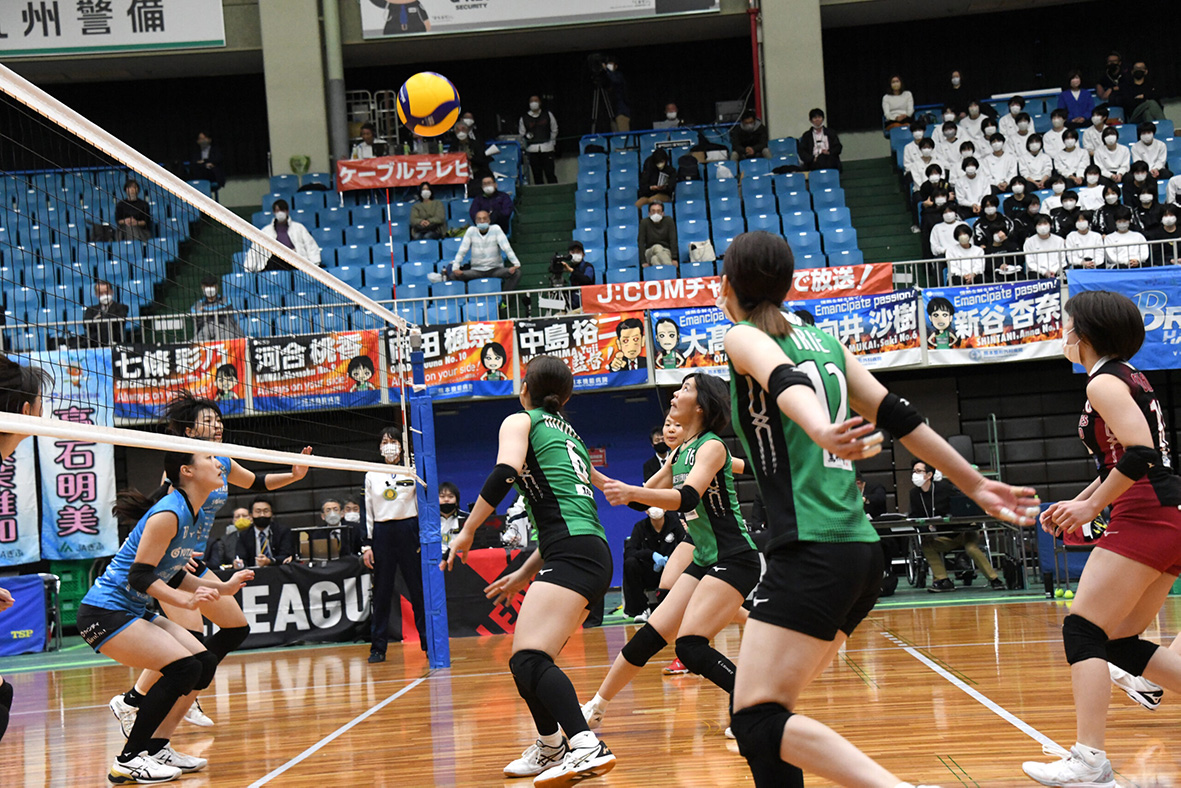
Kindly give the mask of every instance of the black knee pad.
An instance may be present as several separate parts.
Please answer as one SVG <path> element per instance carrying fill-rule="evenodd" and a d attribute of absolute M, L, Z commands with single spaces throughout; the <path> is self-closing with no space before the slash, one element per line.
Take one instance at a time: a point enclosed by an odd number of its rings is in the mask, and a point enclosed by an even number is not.
<path fill-rule="evenodd" d="M 1142 675 L 1152 657 L 1160 647 L 1158 644 L 1142 639 L 1137 636 L 1132 636 L 1108 641 L 1106 648 L 1108 662 L 1129 673 L 1138 676 Z"/>
<path fill-rule="evenodd" d="M 1107 634 L 1098 626 L 1079 615 L 1071 614 L 1064 619 L 1062 628 L 1065 653 L 1068 663 L 1072 665 L 1085 660 L 1094 658 L 1108 660 L 1107 648 L 1109 641 Z"/>
<path fill-rule="evenodd" d="M 778 761 L 785 723 L 793 713 L 780 704 L 768 702 L 745 708 L 733 713 L 731 719 L 731 730 L 735 737 L 741 754 L 747 758 L 772 758 Z"/>
<path fill-rule="evenodd" d="M 698 674 L 703 674 L 714 653 L 709 644 L 709 639 L 702 636 L 682 636 L 675 641 L 675 648 L 678 659 L 692 672 Z"/>
<path fill-rule="evenodd" d="M 200 663 L 201 669 L 201 673 L 199 679 L 192 689 L 199 690 L 204 690 L 210 685 L 213 679 L 218 665 L 220 661 L 216 655 L 208 651 L 204 651 L 193 656 Z"/>
<path fill-rule="evenodd" d="M 642 667 L 666 646 L 667 642 L 654 627 L 646 623 L 625 645 L 621 651 L 622 656 L 631 664 L 638 667 Z"/>
<path fill-rule="evenodd" d="M 0 709 L 10 709 L 11 707 L 14 693 L 11 683 L 5 682 L 0 685 Z"/>
<path fill-rule="evenodd" d="M 219 661 L 224 659 L 226 655 L 238 649 L 249 635 L 250 631 L 249 626 L 245 626 L 220 629 L 205 641 L 206 648 L 216 656 Z"/>
<path fill-rule="evenodd" d="M 205 636 L 203 631 L 186 630 L 189 634 L 193 636 L 198 642 L 204 645 L 205 643 Z"/>
<path fill-rule="evenodd" d="M 512 655 L 509 663 L 512 674 L 519 685 L 531 691 L 535 691 L 543 673 L 554 665 L 553 659 L 544 652 L 536 650 L 521 650 Z"/>
<path fill-rule="evenodd" d="M 169 693 L 173 693 L 177 698 L 186 695 L 192 691 L 200 680 L 202 675 L 202 663 L 192 655 L 175 661 L 161 668 L 161 677 L 157 685 L 163 684 Z"/>

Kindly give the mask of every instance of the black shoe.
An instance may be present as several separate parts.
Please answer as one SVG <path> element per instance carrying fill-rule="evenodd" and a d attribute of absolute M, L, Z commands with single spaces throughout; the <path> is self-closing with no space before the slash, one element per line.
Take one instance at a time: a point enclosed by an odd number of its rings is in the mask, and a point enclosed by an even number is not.
<path fill-rule="evenodd" d="M 934 581 L 928 589 L 929 592 L 935 593 L 950 592 L 955 590 L 955 585 L 948 577 L 943 579 Z"/>
<path fill-rule="evenodd" d="M 1007 586 L 1004 580 L 998 576 L 994 578 L 990 581 L 990 588 L 994 590 L 1007 590 Z"/>
<path fill-rule="evenodd" d="M 372 664 L 384 662 L 386 659 L 385 652 L 371 652 L 368 659 L 368 663 Z"/>

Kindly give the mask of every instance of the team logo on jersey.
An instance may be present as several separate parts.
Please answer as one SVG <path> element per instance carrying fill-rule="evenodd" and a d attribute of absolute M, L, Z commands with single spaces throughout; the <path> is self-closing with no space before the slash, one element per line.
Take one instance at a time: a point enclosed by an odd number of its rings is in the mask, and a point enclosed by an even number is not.
<path fill-rule="evenodd" d="M 392 501 L 396 499 L 398 495 L 398 493 L 396 489 L 392 487 L 387 487 L 383 492 L 383 498 L 388 501 Z"/>

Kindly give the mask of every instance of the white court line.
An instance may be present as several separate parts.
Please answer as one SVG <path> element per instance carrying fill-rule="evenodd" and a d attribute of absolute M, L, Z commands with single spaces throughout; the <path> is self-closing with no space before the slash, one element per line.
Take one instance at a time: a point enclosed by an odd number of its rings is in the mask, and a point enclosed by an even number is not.
<path fill-rule="evenodd" d="M 259 788 L 301 762 L 315 753 L 400 697 L 424 682 L 428 678 L 424 675 L 410 684 L 369 709 L 290 760 L 250 785 L 249 788 Z"/>

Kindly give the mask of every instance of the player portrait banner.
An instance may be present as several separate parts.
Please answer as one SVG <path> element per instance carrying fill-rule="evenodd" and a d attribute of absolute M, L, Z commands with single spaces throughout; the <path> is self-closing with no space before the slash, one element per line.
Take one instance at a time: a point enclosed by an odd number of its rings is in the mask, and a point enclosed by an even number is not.
<path fill-rule="evenodd" d="M 298 411 L 324 408 L 355 407 L 381 404 L 379 368 L 380 362 L 379 330 L 370 330 L 251 339 L 249 349 L 253 410 L 259 412 Z"/>
<path fill-rule="evenodd" d="M 165 406 L 181 388 L 198 396 L 216 400 L 223 415 L 241 414 L 246 408 L 245 371 L 246 339 L 241 338 L 196 344 L 160 345 L 123 345 L 114 347 L 111 352 L 114 375 L 114 414 L 116 419 L 157 419 Z"/>
<path fill-rule="evenodd" d="M 585 0 L 581 2 L 555 2 L 551 0 L 496 0 L 480 2 L 457 2 L 453 0 L 409 0 L 389 3 L 385 0 L 358 0 L 360 7 L 363 38 L 370 39 L 403 35 L 430 34 L 587 23 L 695 13 L 711 13 L 720 11 L 720 0 Z"/>
<path fill-rule="evenodd" d="M 1173 267 L 1094 271 L 1081 269 L 1069 271 L 1070 295 L 1090 290 L 1106 290 L 1120 293 L 1131 299 L 1141 311 L 1145 325 L 1145 339 L 1140 351 L 1129 361 L 1139 369 L 1181 369 L 1181 284 Z M 1075 371 L 1083 371 L 1076 364 Z"/>
<path fill-rule="evenodd" d="M 921 364 L 922 350 L 918 322 L 918 292 L 913 290 L 901 290 L 878 295 L 790 302 L 786 305 L 791 311 L 804 310 L 813 317 L 816 327 L 835 337 L 853 353 L 866 368 L 875 369 Z"/>
<path fill-rule="evenodd" d="M 646 341 L 647 332 L 643 311 L 517 321 L 517 337 L 522 378 L 529 360 L 538 355 L 552 355 L 564 359 L 574 375 L 574 390 L 643 385 L 649 382 Z"/>
<path fill-rule="evenodd" d="M 0 462 L 0 568 L 41 561 L 41 555 L 34 447 L 34 440 L 25 440 L 20 443 L 12 455 Z"/>
<path fill-rule="evenodd" d="M 489 321 L 424 327 L 421 331 L 425 383 L 433 399 L 504 396 L 512 395 L 514 386 L 513 357 L 513 321 Z M 409 356 L 408 336 L 390 329 L 387 333 L 387 387 L 395 390 L 401 387 L 397 373 L 399 355 L 398 342 L 402 341 L 401 356 L 404 365 Z"/>
<path fill-rule="evenodd" d="M 653 310 L 649 313 L 652 335 L 652 353 L 655 384 L 660 385 L 678 385 L 688 374 L 702 372 L 729 379 L 728 359 L 724 349 L 724 335 L 732 324 L 725 317 L 721 310 L 714 307 L 666 310 Z"/>
<path fill-rule="evenodd" d="M 394 187 L 417 186 L 425 181 L 434 184 L 467 184 L 471 174 L 465 154 L 459 153 L 433 154 L 390 156 L 358 160 L 342 160 L 337 162 L 336 173 L 336 184 L 339 191 Z"/>
<path fill-rule="evenodd" d="M 1061 354 L 1062 338 L 1062 311 L 1060 282 L 1056 279 L 1040 279 L 1035 281 L 950 288 L 932 288 L 923 291 L 927 361 L 931 365 L 1004 362 L 1057 356 Z"/>
<path fill-rule="evenodd" d="M 226 45 L 222 0 L 19 0 L 9 0 L 0 4 L 0 57 L 60 56 L 82 54 L 221 47 Z"/>

